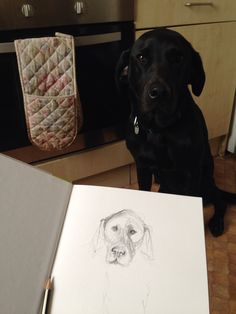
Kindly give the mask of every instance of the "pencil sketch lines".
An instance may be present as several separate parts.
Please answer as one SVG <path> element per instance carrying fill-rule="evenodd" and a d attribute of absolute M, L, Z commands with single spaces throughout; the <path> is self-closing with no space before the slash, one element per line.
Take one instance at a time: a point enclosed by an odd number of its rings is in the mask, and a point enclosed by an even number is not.
<path fill-rule="evenodd" d="M 125 209 L 113 214 L 101 220 L 100 223 L 99 228 L 96 234 L 94 244 L 94 252 L 97 252 L 101 247 L 105 245 L 106 249 L 106 257 L 105 259 L 107 263 L 117 265 L 126 266 L 130 265 L 138 250 L 149 259 L 152 259 L 153 255 L 152 242 L 150 233 L 150 229 L 138 215 L 133 211 L 133 210 Z"/>

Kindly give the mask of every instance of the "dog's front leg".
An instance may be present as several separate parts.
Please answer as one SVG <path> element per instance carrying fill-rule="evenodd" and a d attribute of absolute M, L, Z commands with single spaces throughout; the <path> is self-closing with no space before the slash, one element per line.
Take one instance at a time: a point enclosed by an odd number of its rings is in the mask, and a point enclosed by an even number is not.
<path fill-rule="evenodd" d="M 222 199 L 222 196 L 219 190 L 215 187 L 214 190 L 212 200 L 213 206 L 214 204 L 214 209 L 215 209 L 213 217 L 210 219 L 209 224 L 209 228 L 213 236 L 217 237 L 218 236 L 222 235 L 224 231 L 224 217 L 227 210 L 227 205 L 224 199 Z"/>
<path fill-rule="evenodd" d="M 149 191 L 151 190 L 152 182 L 152 171 L 148 168 L 137 165 L 136 166 L 137 172 L 137 176 L 139 188 L 140 190 Z"/>

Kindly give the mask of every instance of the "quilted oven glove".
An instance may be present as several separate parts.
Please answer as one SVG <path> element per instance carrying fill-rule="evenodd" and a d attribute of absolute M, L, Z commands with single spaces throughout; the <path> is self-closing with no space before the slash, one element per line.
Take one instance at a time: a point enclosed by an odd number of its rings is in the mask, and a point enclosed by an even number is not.
<path fill-rule="evenodd" d="M 73 36 L 56 33 L 56 37 L 47 37 L 18 40 L 15 41 L 15 46 L 20 77 L 23 96 L 28 135 L 31 142 L 42 150 L 60 150 L 69 146 L 74 140 L 78 131 L 82 125 L 82 117 L 81 106 L 77 90 L 76 82 L 75 65 L 74 40 Z"/>

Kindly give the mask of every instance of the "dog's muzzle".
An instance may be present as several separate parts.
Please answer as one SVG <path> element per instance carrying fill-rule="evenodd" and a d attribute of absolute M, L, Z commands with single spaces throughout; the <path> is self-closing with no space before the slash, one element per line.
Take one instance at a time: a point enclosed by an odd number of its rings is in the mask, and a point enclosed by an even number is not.
<path fill-rule="evenodd" d="M 107 262 L 111 264 L 118 264 L 124 266 L 128 266 L 131 261 L 134 255 L 134 249 L 131 244 L 131 243 L 124 245 L 126 244 L 119 243 L 121 244 L 114 245 L 109 248 L 108 247 L 107 256 Z"/>
<path fill-rule="evenodd" d="M 119 258 L 126 255 L 127 252 L 125 247 L 121 247 L 118 246 L 114 247 L 111 249 L 111 253 L 115 258 Z"/>
<path fill-rule="evenodd" d="M 143 87 L 141 99 L 139 107 L 139 111 L 141 115 L 146 115 L 153 112 L 154 111 L 158 110 L 166 112 L 167 108 L 171 102 L 172 95 L 171 88 L 163 81 L 156 81 L 151 83 L 149 82 Z M 146 120 L 149 117 L 145 117 Z M 150 116 L 153 117 L 153 115 Z"/>
<path fill-rule="evenodd" d="M 157 84 L 152 84 L 148 89 L 148 96 L 151 101 L 158 101 L 163 102 L 169 99 L 171 95 L 171 93 L 170 89 L 166 84 L 162 83 L 155 83 Z"/>

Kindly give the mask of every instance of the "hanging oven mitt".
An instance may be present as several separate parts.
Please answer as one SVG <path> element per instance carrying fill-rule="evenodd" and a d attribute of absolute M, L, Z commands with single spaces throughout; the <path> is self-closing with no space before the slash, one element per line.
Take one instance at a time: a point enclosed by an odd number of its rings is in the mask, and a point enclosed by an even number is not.
<path fill-rule="evenodd" d="M 74 140 L 78 131 L 82 125 L 82 115 L 81 106 L 76 84 L 74 38 L 68 35 L 56 33 L 56 37 L 47 37 L 18 40 L 15 41 L 15 46 L 23 96 L 28 135 L 31 142 L 36 145 L 42 150 L 59 150 L 68 147 Z"/>

